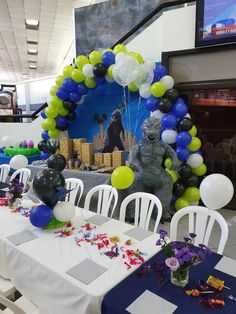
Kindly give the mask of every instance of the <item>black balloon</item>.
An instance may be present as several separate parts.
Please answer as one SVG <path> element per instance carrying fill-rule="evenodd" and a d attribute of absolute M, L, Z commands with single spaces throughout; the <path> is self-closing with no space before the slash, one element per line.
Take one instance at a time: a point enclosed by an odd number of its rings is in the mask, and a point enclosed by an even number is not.
<path fill-rule="evenodd" d="M 199 180 L 197 176 L 196 175 L 192 175 L 185 180 L 186 187 L 199 187 Z"/>
<path fill-rule="evenodd" d="M 38 198 L 49 207 L 52 208 L 56 205 L 58 201 L 58 196 L 57 198 L 58 193 L 57 188 L 60 187 L 64 187 L 65 185 L 65 180 L 62 174 L 59 172 L 53 169 L 45 169 L 39 172 L 38 172 L 33 181 L 33 188 Z"/>
<path fill-rule="evenodd" d="M 185 118 L 180 119 L 177 125 L 177 131 L 180 132 L 185 131 L 189 131 L 193 126 L 193 124 L 190 118 L 186 117 L 183 117 Z"/>
<path fill-rule="evenodd" d="M 55 154 L 56 150 L 60 147 L 60 143 L 59 140 L 55 139 L 49 139 L 47 142 L 48 150 L 51 154 Z"/>
<path fill-rule="evenodd" d="M 179 180 L 175 182 L 173 186 L 173 194 L 178 197 L 182 196 L 184 194 L 185 190 L 185 185 Z"/>
<path fill-rule="evenodd" d="M 77 117 L 75 112 L 69 112 L 66 117 L 69 121 L 73 121 L 76 120 Z"/>
<path fill-rule="evenodd" d="M 47 161 L 48 168 L 54 169 L 58 171 L 63 171 L 65 169 L 66 165 L 66 159 L 63 155 L 59 154 L 55 154 L 57 155 L 52 155 Z"/>
<path fill-rule="evenodd" d="M 77 106 L 77 104 L 68 100 L 66 100 L 63 102 L 63 106 L 66 110 L 70 111 L 70 112 L 75 110 Z"/>
<path fill-rule="evenodd" d="M 47 142 L 42 140 L 42 142 L 41 140 L 38 144 L 38 148 L 40 151 L 47 152 L 48 150 Z"/>
<path fill-rule="evenodd" d="M 96 64 L 95 64 L 93 68 L 93 72 L 96 77 L 104 77 L 106 75 L 107 69 L 102 63 L 98 63 Z"/>
<path fill-rule="evenodd" d="M 191 167 L 188 165 L 181 165 L 179 168 L 179 173 L 181 177 L 181 178 L 185 179 L 189 178 L 192 173 Z"/>
<path fill-rule="evenodd" d="M 163 98 L 160 100 L 159 109 L 160 111 L 164 113 L 167 113 L 171 111 L 172 106 L 172 102 L 167 98 Z"/>
<path fill-rule="evenodd" d="M 170 89 L 166 91 L 164 95 L 164 98 L 167 98 L 173 102 L 174 101 L 178 99 L 179 98 L 179 94 L 178 90 L 174 89 Z"/>

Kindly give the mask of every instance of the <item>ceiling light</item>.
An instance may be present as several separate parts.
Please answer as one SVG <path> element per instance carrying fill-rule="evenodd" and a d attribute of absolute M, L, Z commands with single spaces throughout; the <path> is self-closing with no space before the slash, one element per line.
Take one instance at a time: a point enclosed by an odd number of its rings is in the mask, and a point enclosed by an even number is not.
<path fill-rule="evenodd" d="M 29 65 L 29 69 L 37 69 L 37 65 L 31 64 Z"/>
<path fill-rule="evenodd" d="M 37 30 L 39 29 L 39 22 L 38 20 L 30 19 L 25 19 L 25 21 L 26 29 Z"/>
<path fill-rule="evenodd" d="M 31 55 L 37 55 L 38 54 L 38 50 L 36 49 L 28 49 L 28 54 Z"/>

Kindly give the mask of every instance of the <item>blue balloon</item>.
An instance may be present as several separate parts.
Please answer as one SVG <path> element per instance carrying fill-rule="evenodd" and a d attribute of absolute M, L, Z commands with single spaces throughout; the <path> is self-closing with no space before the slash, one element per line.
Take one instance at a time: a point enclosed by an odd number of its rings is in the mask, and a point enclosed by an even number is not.
<path fill-rule="evenodd" d="M 176 126 L 178 121 L 177 120 L 176 116 L 172 114 L 166 114 L 162 117 L 161 124 L 162 128 L 165 129 L 174 129 Z"/>
<path fill-rule="evenodd" d="M 73 92 L 71 94 L 70 92 L 69 98 L 72 102 L 77 103 L 79 100 L 80 102 L 81 96 L 82 95 L 74 92 Z"/>
<path fill-rule="evenodd" d="M 114 53 L 110 52 L 105 52 L 102 57 L 102 62 L 105 66 L 109 67 L 111 65 L 115 63 L 115 57 Z"/>
<path fill-rule="evenodd" d="M 84 95 L 88 94 L 89 91 L 87 87 L 82 83 L 81 83 L 77 85 L 77 92 L 82 95 Z"/>
<path fill-rule="evenodd" d="M 61 87 L 57 89 L 56 92 L 57 97 L 61 99 L 61 100 L 65 100 L 67 99 L 69 95 L 68 91 L 67 91 Z"/>
<path fill-rule="evenodd" d="M 163 76 L 168 75 L 168 71 L 166 67 L 161 65 L 157 65 L 155 70 L 154 71 L 154 77 L 153 82 L 155 82 L 160 81 L 160 80 Z"/>
<path fill-rule="evenodd" d="M 42 160 L 45 160 L 49 158 L 50 157 L 50 153 L 42 151 L 40 155 Z"/>
<path fill-rule="evenodd" d="M 39 206 L 32 208 L 31 212 L 30 213 L 29 219 L 32 225 L 38 228 L 41 228 L 47 226 L 50 222 L 52 218 L 52 209 L 45 205 L 39 205 Z"/>
<path fill-rule="evenodd" d="M 94 77 L 95 81 L 97 85 L 105 85 L 107 82 L 105 78 L 103 77 Z"/>
<path fill-rule="evenodd" d="M 179 160 L 184 161 L 185 161 L 189 158 L 190 154 L 189 150 L 186 148 L 179 146 L 177 146 L 176 151 L 177 156 Z"/>
<path fill-rule="evenodd" d="M 187 132 L 185 131 L 181 131 L 183 132 L 178 133 L 176 139 L 176 143 L 180 146 L 185 147 L 190 144 L 191 140 L 192 140 L 192 136 Z"/>
<path fill-rule="evenodd" d="M 61 117 L 60 115 L 55 118 L 56 123 L 56 127 L 58 130 L 62 130 L 62 131 L 67 129 L 68 127 L 68 121 L 66 117 L 62 116 Z"/>
<path fill-rule="evenodd" d="M 153 96 L 149 96 L 149 97 L 145 99 L 145 105 L 146 109 L 150 111 L 154 111 L 158 109 L 160 101 L 160 99 Z"/>
<path fill-rule="evenodd" d="M 173 104 L 172 109 L 172 113 L 178 118 L 183 118 L 188 112 L 188 108 L 183 99 L 182 98 L 178 98 Z"/>
<path fill-rule="evenodd" d="M 42 139 L 46 141 L 49 140 L 50 136 L 49 138 L 48 131 L 44 131 L 43 133 L 42 131 L 41 137 L 42 135 Z"/>
<path fill-rule="evenodd" d="M 45 110 L 43 110 L 43 112 L 42 110 L 40 114 L 43 119 L 46 119 L 47 117 L 45 113 Z"/>
<path fill-rule="evenodd" d="M 77 90 L 77 85 L 79 85 L 70 78 L 66 78 L 63 80 L 62 87 L 63 89 L 69 92 L 72 92 Z"/>

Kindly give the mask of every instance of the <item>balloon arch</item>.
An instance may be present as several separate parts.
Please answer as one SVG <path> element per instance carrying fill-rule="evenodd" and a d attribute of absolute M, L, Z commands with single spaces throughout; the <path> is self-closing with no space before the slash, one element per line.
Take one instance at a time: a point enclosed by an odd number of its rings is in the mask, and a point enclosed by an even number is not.
<path fill-rule="evenodd" d="M 165 164 L 166 169 L 172 177 L 174 182 L 173 195 L 173 200 L 176 210 L 197 202 L 200 200 L 199 186 L 202 177 L 206 172 L 206 168 L 200 151 L 201 143 L 200 139 L 196 137 L 197 129 L 193 124 L 191 117 L 188 113 L 188 107 L 177 91 L 174 87 L 174 79 L 168 75 L 168 70 L 163 65 L 157 65 L 153 62 L 149 60 L 144 60 L 140 53 L 128 52 L 124 45 L 120 44 L 111 49 L 106 49 L 102 52 L 98 51 L 94 51 L 90 52 L 89 56 L 81 55 L 76 58 L 75 65 L 66 66 L 63 71 L 63 75 L 59 75 L 56 79 L 56 84 L 51 88 L 49 105 L 41 115 L 45 119 L 42 123 L 42 139 L 46 142 L 51 139 L 55 139 L 59 138 L 60 132 L 68 129 L 70 121 L 76 120 L 76 107 L 84 102 L 86 94 L 94 89 L 98 86 L 115 82 L 132 92 L 138 92 L 146 107 L 150 112 L 161 120 L 161 140 L 174 148 L 181 165 L 178 172 L 171 170 L 171 159 L 166 157 Z"/>

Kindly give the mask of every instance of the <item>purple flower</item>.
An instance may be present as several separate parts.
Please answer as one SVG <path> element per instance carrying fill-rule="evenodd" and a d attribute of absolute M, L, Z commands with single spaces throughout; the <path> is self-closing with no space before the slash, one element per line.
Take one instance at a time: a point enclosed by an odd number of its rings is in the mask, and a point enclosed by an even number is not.
<path fill-rule="evenodd" d="M 157 246 L 160 246 L 161 244 L 161 240 L 159 238 L 156 243 Z"/>
<path fill-rule="evenodd" d="M 176 258 L 178 259 L 182 257 L 184 253 L 182 251 L 178 251 L 175 255 Z"/>
<path fill-rule="evenodd" d="M 199 244 L 199 247 L 204 250 L 207 255 L 211 254 L 212 253 L 210 248 L 203 244 Z"/>
<path fill-rule="evenodd" d="M 189 237 L 184 237 L 184 240 L 187 242 L 191 240 L 191 238 Z"/>
<path fill-rule="evenodd" d="M 189 233 L 189 235 L 192 239 L 196 237 L 196 234 L 194 233 Z"/>
<path fill-rule="evenodd" d="M 186 263 L 187 262 L 191 261 L 192 257 L 192 256 L 191 252 L 188 253 L 183 255 L 183 259 Z"/>
<path fill-rule="evenodd" d="M 184 247 L 180 250 L 184 253 L 188 253 L 189 251 L 190 250 L 186 247 Z"/>
<path fill-rule="evenodd" d="M 184 262 L 185 261 L 181 258 L 178 258 L 179 265 L 182 266 L 183 266 Z"/>
<path fill-rule="evenodd" d="M 159 229 L 160 238 L 164 239 L 167 235 L 168 234 L 165 230 L 161 229 L 160 231 Z"/>
<path fill-rule="evenodd" d="M 168 257 L 165 261 L 166 265 L 170 268 L 171 271 L 176 271 L 179 267 L 179 263 L 177 258 L 173 257 L 169 258 Z"/>

